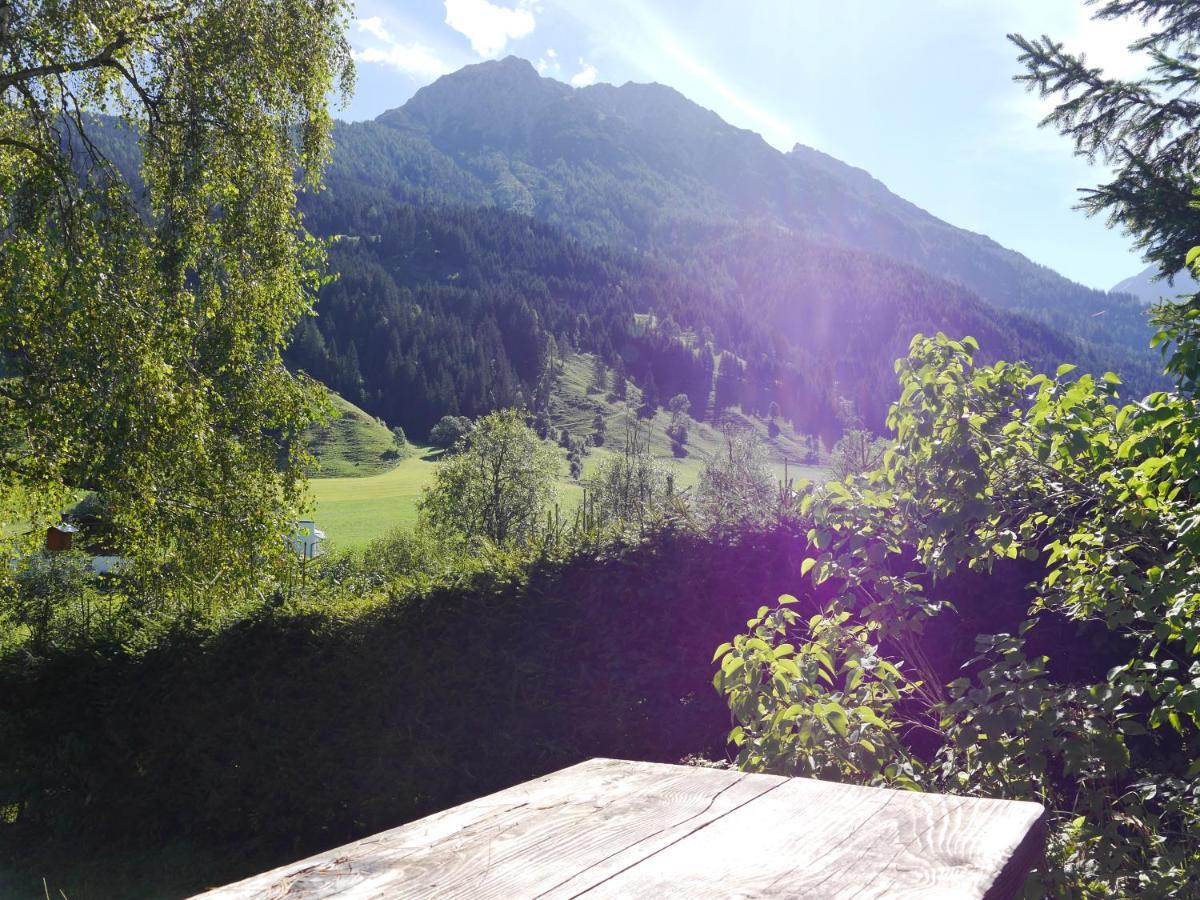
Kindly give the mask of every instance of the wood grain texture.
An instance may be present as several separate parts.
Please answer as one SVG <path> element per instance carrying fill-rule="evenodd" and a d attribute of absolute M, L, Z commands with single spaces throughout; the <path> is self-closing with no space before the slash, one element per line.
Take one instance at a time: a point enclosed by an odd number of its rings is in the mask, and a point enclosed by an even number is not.
<path fill-rule="evenodd" d="M 1043 849 L 1042 808 L 1035 804 L 902 792 L 709 769 L 596 759 L 206 894 L 208 900 L 336 897 L 340 900 L 392 897 L 555 898 L 584 897 L 946 897 L 995 899 L 1012 896 Z"/>
<path fill-rule="evenodd" d="M 1011 896 L 1030 867 L 1011 868 L 1007 882 L 1000 878 L 1019 850 L 1028 853 L 1026 837 L 1040 827 L 1044 809 L 1036 804 L 859 787 L 797 778 L 766 794 L 681 843 L 599 885 L 586 897 L 705 897 L 920 898 L 993 899 Z M 1018 868 L 1020 881 L 1010 883 Z"/>
<path fill-rule="evenodd" d="M 511 897 L 576 894 L 610 876 L 633 860 L 640 859 L 785 781 L 778 777 L 748 776 L 737 772 L 608 760 L 594 760 L 204 895 L 208 898 L 301 898 L 334 897 L 344 900 L 372 897 Z"/>

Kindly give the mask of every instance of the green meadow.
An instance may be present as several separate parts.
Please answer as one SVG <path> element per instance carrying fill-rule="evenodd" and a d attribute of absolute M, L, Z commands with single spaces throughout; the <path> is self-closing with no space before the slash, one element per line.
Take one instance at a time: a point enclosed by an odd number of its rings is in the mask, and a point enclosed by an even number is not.
<path fill-rule="evenodd" d="M 382 423 L 338 396 L 333 399 L 342 416 L 315 433 L 310 448 L 321 463 L 310 483 L 317 525 L 326 533 L 330 551 L 356 550 L 398 528 L 415 525 L 422 488 L 432 482 L 440 453 L 434 449 L 411 444 L 398 454 L 391 434 Z M 625 402 L 591 389 L 593 358 L 587 353 L 567 357 L 550 403 L 550 415 L 556 434 L 564 428 L 577 438 L 592 435 L 597 413 L 605 420 L 605 441 L 585 456 L 581 481 L 569 478 L 565 450 L 558 492 L 560 515 L 572 515 L 583 497 L 584 483 L 608 457 L 624 449 L 627 433 L 635 426 L 648 433 L 652 451 L 674 476 L 677 490 L 685 491 L 696 486 L 707 458 L 723 449 L 724 434 L 710 423 L 690 422 L 686 456 L 677 458 L 665 433 L 671 416 L 661 408 L 651 420 L 639 420 L 634 412 L 641 399 L 638 390 L 631 385 Z M 808 449 L 785 423 L 777 436 L 771 438 L 764 420 L 737 415 L 730 417 L 735 426 L 755 430 L 765 444 L 773 473 L 781 480 L 819 480 L 827 477 L 827 468 L 799 463 L 808 456 Z"/>

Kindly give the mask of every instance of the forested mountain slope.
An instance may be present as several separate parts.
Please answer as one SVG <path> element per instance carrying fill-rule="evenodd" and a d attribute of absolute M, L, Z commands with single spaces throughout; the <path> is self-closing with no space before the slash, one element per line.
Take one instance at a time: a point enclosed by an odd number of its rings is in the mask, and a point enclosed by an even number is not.
<path fill-rule="evenodd" d="M 359 184 L 333 182 L 329 193 L 308 201 L 307 223 L 320 234 L 335 235 L 329 262 L 340 277 L 322 290 L 317 315 L 302 324 L 288 359 L 370 412 L 419 436 L 446 413 L 474 415 L 496 407 L 524 404 L 535 410 L 547 400 L 543 376 L 549 356 L 574 348 L 598 354 L 661 402 L 677 393 L 688 393 L 695 415 L 736 406 L 763 416 L 774 401 L 800 431 L 836 437 L 838 398 L 850 398 L 868 422 L 878 428 L 896 389 L 892 365 L 917 331 L 975 335 L 990 357 L 1025 358 L 1047 368 L 1065 357 L 1100 365 L 1089 350 L 1028 316 L 996 311 L 968 291 L 900 263 L 886 264 L 859 251 L 808 243 L 776 231 L 748 229 L 710 242 L 688 262 L 591 245 L 526 216 L 497 209 L 410 204 L 371 193 Z"/>
<path fill-rule="evenodd" d="M 1131 298 L 1085 289 L 976 234 L 952 227 L 893 194 L 868 174 L 806 147 L 782 153 L 662 85 L 598 85 L 580 90 L 539 76 L 526 61 L 511 58 L 464 68 L 418 91 L 404 106 L 365 123 L 339 124 L 324 191 L 301 199 L 309 229 L 334 241 L 329 260 L 338 280 L 323 289 L 315 317 L 300 327 L 287 358 L 368 411 L 420 438 L 442 414 L 474 415 L 500 406 L 544 404 L 543 369 L 554 348 L 596 352 L 662 403 L 679 391 L 689 394 L 695 414 L 717 415 L 733 404 L 763 415 L 772 403 L 803 432 L 837 437 L 839 399 L 847 398 L 875 429 L 895 394 L 892 366 L 917 331 L 976 336 L 986 358 L 1023 358 L 1046 368 L 1068 359 L 1096 371 L 1116 370 L 1138 394 L 1156 383 L 1143 309 Z M 111 135 L 126 146 L 120 158 L 137 158 L 132 134 Z"/>
<path fill-rule="evenodd" d="M 1157 278 L 1159 269 L 1156 265 L 1151 265 L 1136 275 L 1122 280 L 1110 290 L 1115 294 L 1129 294 L 1145 305 L 1154 304 L 1163 299 L 1175 299 L 1182 295 L 1192 294 L 1200 290 L 1200 282 L 1185 268 L 1175 275 L 1172 283 Z"/>
<path fill-rule="evenodd" d="M 686 259 L 721 226 L 777 226 L 807 241 L 848 246 L 910 264 L 934 276 L 962 284 L 997 307 L 1027 311 L 1080 338 L 1144 351 L 1149 330 L 1135 300 L 1083 287 L 978 234 L 949 225 L 894 194 L 868 174 L 804 146 L 782 154 L 756 134 L 732 126 L 670 88 L 655 84 L 596 85 L 579 90 L 538 75 L 528 62 L 512 57 L 465 67 L 418 91 L 407 103 L 372 122 L 340 126 L 331 181 L 358 180 L 399 196 L 473 205 L 487 204 L 537 217 L 591 243 L 616 243 Z"/>

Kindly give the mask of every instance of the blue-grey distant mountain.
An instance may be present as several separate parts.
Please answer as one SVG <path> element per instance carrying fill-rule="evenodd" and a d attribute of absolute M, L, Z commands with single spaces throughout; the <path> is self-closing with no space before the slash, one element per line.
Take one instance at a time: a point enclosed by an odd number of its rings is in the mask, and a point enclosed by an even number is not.
<path fill-rule="evenodd" d="M 1157 278 L 1159 267 L 1151 265 L 1137 275 L 1125 279 L 1113 286 L 1110 293 L 1133 295 L 1143 306 L 1156 303 L 1163 299 L 1174 300 L 1180 296 L 1200 292 L 1200 282 L 1185 269 L 1175 275 L 1171 283 Z"/>

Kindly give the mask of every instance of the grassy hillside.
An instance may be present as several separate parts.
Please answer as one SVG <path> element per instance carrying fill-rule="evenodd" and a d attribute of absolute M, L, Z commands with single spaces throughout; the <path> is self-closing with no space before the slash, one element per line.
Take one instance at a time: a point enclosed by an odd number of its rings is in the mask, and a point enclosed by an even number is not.
<path fill-rule="evenodd" d="M 306 434 L 309 450 L 317 457 L 318 467 L 312 474 L 322 478 L 368 476 L 386 472 L 398 464 L 405 453 L 397 445 L 391 432 L 383 423 L 334 392 L 329 394 L 339 416 L 327 425 L 310 428 Z"/>
<path fill-rule="evenodd" d="M 708 422 L 690 422 L 686 457 L 675 457 L 666 431 L 672 416 L 661 408 L 651 420 L 639 420 L 634 412 L 641 402 L 641 391 L 630 384 L 627 400 L 610 399 L 608 394 L 588 390 L 592 380 L 593 358 L 590 354 L 575 354 L 566 359 L 550 404 L 551 419 L 557 429 L 567 429 L 573 436 L 584 437 L 591 435 L 596 414 L 600 413 L 606 422 L 606 438 L 603 446 L 593 448 L 584 462 L 584 481 L 607 455 L 624 450 L 627 434 L 634 423 L 649 431 L 652 452 L 675 474 L 677 488 L 688 489 L 697 482 L 708 458 L 723 449 L 725 439 L 721 429 Z M 781 479 L 785 472 L 792 479 L 812 479 L 826 477 L 824 468 L 802 464 L 810 456 L 807 446 L 792 431 L 788 423 L 781 423 L 780 433 L 772 439 L 766 421 L 731 411 L 725 419 L 737 428 L 754 430 L 767 447 L 772 468 Z M 564 499 L 577 498 L 582 492 L 581 485 L 568 480 L 562 492 Z"/>
<path fill-rule="evenodd" d="M 380 457 L 383 434 L 391 441 L 390 433 L 370 417 L 342 399 L 335 398 L 349 413 L 333 425 L 322 443 L 323 465 L 311 483 L 315 504 L 315 519 L 328 536 L 330 550 L 358 549 L 398 527 L 413 526 L 422 489 L 432 481 L 439 454 L 430 448 L 411 447 L 403 459 L 386 462 Z M 605 458 L 624 449 L 626 433 L 635 422 L 644 430 L 649 426 L 652 451 L 675 475 L 677 488 L 684 491 L 697 483 L 707 458 L 723 448 L 723 432 L 709 423 L 690 423 L 687 457 L 675 458 L 666 432 L 671 416 L 661 409 L 647 424 L 633 413 L 641 399 L 638 389 L 630 385 L 627 401 L 611 400 L 604 394 L 589 391 L 594 361 L 589 353 L 568 356 L 551 398 L 550 413 L 556 434 L 564 428 L 576 437 L 590 437 L 597 412 L 604 416 L 607 437 L 603 446 L 593 447 L 584 461 L 583 482 L 593 474 Z M 730 419 L 739 427 L 754 429 L 766 443 L 773 470 L 779 478 L 810 479 L 825 478 L 825 469 L 797 462 L 807 458 L 808 450 L 785 423 L 778 437 L 771 438 L 764 421 L 733 414 Z M 571 515 L 583 495 L 583 484 L 569 478 L 564 450 L 562 473 L 558 488 L 561 513 Z"/>

